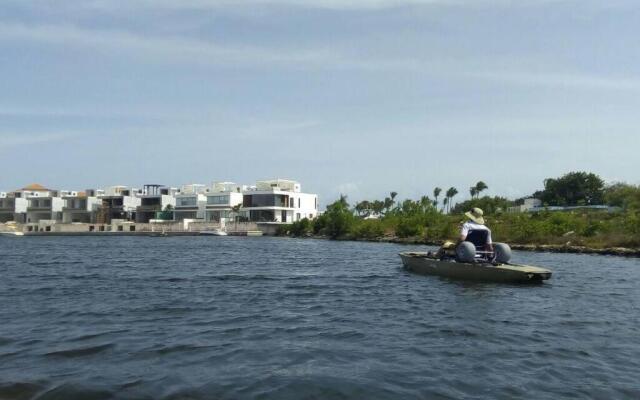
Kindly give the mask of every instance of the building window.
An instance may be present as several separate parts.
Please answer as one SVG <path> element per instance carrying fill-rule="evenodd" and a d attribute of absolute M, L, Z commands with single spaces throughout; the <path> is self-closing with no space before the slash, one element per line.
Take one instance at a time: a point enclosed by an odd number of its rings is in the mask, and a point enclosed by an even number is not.
<path fill-rule="evenodd" d="M 197 199 L 194 197 L 185 197 L 183 198 L 178 198 L 178 206 L 196 206 L 197 204 Z"/>
<path fill-rule="evenodd" d="M 301 208 L 301 198 L 298 198 L 298 208 Z"/>
<path fill-rule="evenodd" d="M 223 205 L 229 204 L 230 200 L 230 196 L 226 195 L 222 196 L 207 196 L 207 204 L 212 205 L 224 204 Z"/>
<path fill-rule="evenodd" d="M 251 210 L 249 216 L 250 221 L 255 222 L 274 222 L 275 220 L 275 212 L 272 210 Z"/>
<path fill-rule="evenodd" d="M 288 203 L 287 198 L 289 196 L 282 195 L 260 194 L 253 195 L 245 195 L 243 198 L 243 207 L 287 207 Z"/>

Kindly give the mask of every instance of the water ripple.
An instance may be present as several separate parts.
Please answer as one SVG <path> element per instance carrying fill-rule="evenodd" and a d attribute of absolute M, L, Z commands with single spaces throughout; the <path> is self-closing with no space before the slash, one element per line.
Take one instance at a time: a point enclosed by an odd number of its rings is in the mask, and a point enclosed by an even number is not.
<path fill-rule="evenodd" d="M 44 238 L 0 239 L 0 276 L 0 400 L 9 399 L 426 399 L 475 399 L 640 398 L 639 292 L 640 264 L 639 260 L 608 257 L 516 252 L 514 257 L 525 263 L 550 267 L 556 273 L 549 283 L 533 287 L 459 282 L 410 274 L 401 269 L 398 251 L 425 250 L 419 246 L 266 238 L 144 238 L 128 237 Z"/>

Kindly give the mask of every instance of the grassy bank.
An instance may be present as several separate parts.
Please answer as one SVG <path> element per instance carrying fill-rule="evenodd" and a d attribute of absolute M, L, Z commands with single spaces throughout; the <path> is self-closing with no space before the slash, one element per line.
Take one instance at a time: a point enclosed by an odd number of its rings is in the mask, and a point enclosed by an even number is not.
<path fill-rule="evenodd" d="M 630 211 L 610 213 L 604 211 L 578 210 L 574 211 L 553 212 L 547 211 L 532 213 L 494 213 L 486 216 L 487 224 L 492 229 L 494 241 L 504 242 L 517 246 L 527 246 L 540 249 L 544 246 L 561 249 L 585 249 L 640 248 L 640 211 Z M 328 207 L 327 212 L 314 221 L 304 220 L 281 227 L 279 234 L 293 236 L 325 236 L 332 239 L 355 240 L 373 240 L 437 244 L 450 239 L 455 239 L 460 225 L 465 219 L 463 214 L 444 214 L 429 205 L 407 209 L 398 208 L 377 219 L 365 219 L 357 217 L 349 208 L 346 200 L 342 199 Z"/>

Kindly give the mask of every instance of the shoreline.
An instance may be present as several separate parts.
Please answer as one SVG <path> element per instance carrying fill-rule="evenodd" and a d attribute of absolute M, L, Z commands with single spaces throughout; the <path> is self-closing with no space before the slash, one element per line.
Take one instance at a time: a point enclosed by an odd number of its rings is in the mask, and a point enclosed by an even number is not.
<path fill-rule="evenodd" d="M 608 256 L 617 256 L 631 258 L 640 258 L 640 248 L 611 247 L 603 248 L 593 248 L 582 246 L 545 244 L 508 244 L 514 250 L 544 253 L 584 254 Z M 280 237 L 305 238 L 344 241 L 349 241 L 379 243 L 390 243 L 408 245 L 422 245 L 439 247 L 442 243 L 441 241 L 427 241 L 423 239 L 417 238 L 384 237 L 375 239 L 357 238 L 344 238 L 330 239 L 325 236 L 320 236 L 313 235 L 304 237 L 286 236 Z"/>
<path fill-rule="evenodd" d="M 640 248 L 611 247 L 601 248 L 593 248 L 585 246 L 546 244 L 526 244 L 510 243 L 509 246 L 514 250 L 537 252 L 576 254 L 585 254 L 634 258 L 640 258 Z M 10 236 L 0 235 L 0 237 L 13 237 L 17 238 L 28 237 L 112 237 L 116 236 L 141 237 L 171 237 L 204 236 L 198 231 L 168 231 L 164 233 L 147 231 L 133 232 L 126 232 L 111 231 L 107 232 L 25 232 L 23 236 Z M 294 238 L 361 242 L 380 243 L 390 243 L 408 245 L 440 246 L 443 241 L 429 241 L 419 238 L 402 238 L 390 236 L 373 239 L 344 237 L 330 240 L 327 236 L 319 235 L 294 236 L 288 235 L 267 235 L 263 236 L 269 236 L 285 238 Z M 245 232 L 232 232 L 229 236 L 250 236 Z"/>

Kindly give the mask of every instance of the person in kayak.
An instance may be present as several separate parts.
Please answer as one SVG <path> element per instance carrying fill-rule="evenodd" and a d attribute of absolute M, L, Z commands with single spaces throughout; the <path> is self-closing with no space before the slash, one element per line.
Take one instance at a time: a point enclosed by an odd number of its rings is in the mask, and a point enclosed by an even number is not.
<path fill-rule="evenodd" d="M 455 257 L 456 248 L 462 241 L 471 241 L 479 251 L 493 253 L 493 247 L 491 234 L 491 230 L 485 225 L 484 214 L 482 209 L 476 207 L 465 213 L 467 220 L 460 225 L 460 234 L 457 242 L 449 241 L 445 242 L 435 255 L 438 259 L 448 256 Z"/>

